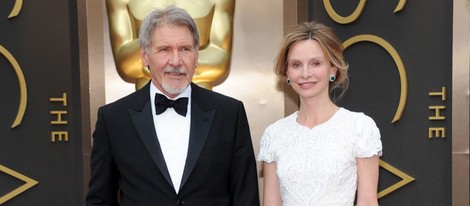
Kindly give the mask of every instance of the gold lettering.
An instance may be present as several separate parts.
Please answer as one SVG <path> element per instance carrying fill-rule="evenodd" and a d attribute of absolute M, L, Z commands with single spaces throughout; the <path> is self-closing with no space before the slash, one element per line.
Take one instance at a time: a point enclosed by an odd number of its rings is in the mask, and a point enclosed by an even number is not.
<path fill-rule="evenodd" d="M 67 124 L 67 121 L 66 120 L 62 120 L 62 115 L 66 115 L 67 113 L 67 111 L 50 111 L 50 114 L 55 115 L 57 116 L 57 120 L 55 121 L 50 121 L 51 124 Z"/>
<path fill-rule="evenodd" d="M 446 101 L 446 87 L 442 87 L 440 92 L 429 92 L 429 96 L 441 96 L 441 100 L 444 101 Z"/>
<path fill-rule="evenodd" d="M 403 9 L 405 6 L 407 0 L 399 0 L 399 1 L 394 11 L 394 13 L 398 13 L 399 11 L 403 10 Z"/>
<path fill-rule="evenodd" d="M 355 10 L 348 16 L 344 17 L 338 14 L 334 9 L 330 2 L 332 0 L 323 0 L 323 3 L 326 11 L 331 19 L 340 24 L 347 24 L 352 22 L 356 20 L 361 14 L 365 6 L 366 2 L 366 0 L 360 0 Z M 402 10 L 405 6 L 407 0 L 399 0 L 399 1 L 393 13 L 397 13 Z"/>
<path fill-rule="evenodd" d="M 56 138 L 59 141 L 64 141 L 68 142 L 69 138 L 68 137 L 68 131 L 52 131 L 51 134 L 51 140 L 52 142 L 56 142 Z"/>
<path fill-rule="evenodd" d="M 15 3 L 13 8 L 8 17 L 8 18 L 12 18 L 18 16 L 18 15 L 20 12 L 22 8 L 23 0 L 15 0 Z"/>
<path fill-rule="evenodd" d="M 9 61 L 13 68 L 17 76 L 18 82 L 19 80 L 20 98 L 19 106 L 18 110 L 17 115 L 11 127 L 12 128 L 14 128 L 21 124 L 23 118 L 26 110 L 27 102 L 27 90 L 25 77 L 19 64 L 14 57 L 6 48 L 1 45 L 0 46 L 0 54 L 2 55 Z"/>
<path fill-rule="evenodd" d="M 407 80 L 406 69 L 400 56 L 393 46 L 388 42 L 382 38 L 374 35 L 369 35 L 363 34 L 365 35 L 358 35 L 350 38 L 343 43 L 345 49 L 354 44 L 361 42 L 371 42 L 376 44 L 384 48 L 393 59 L 396 65 L 399 74 L 401 87 L 400 92 L 400 97 L 397 109 L 395 115 L 392 120 L 392 124 L 400 120 L 404 111 L 407 100 L 407 93 L 408 87 Z"/>
<path fill-rule="evenodd" d="M 62 103 L 63 106 L 67 106 L 67 95 L 64 91 L 62 94 L 62 97 L 50 98 L 49 100 L 52 102 L 62 102 Z"/>
<path fill-rule="evenodd" d="M 431 116 L 430 115 L 429 120 L 445 120 L 445 116 L 441 116 L 441 112 L 439 111 L 444 110 L 445 110 L 446 107 L 441 105 L 439 106 L 429 106 L 430 111 L 431 110 L 434 110 L 435 114 L 435 116 Z"/>
<path fill-rule="evenodd" d="M 52 125 L 65 125 L 69 124 L 65 117 L 68 113 L 66 109 L 64 110 L 52 110 L 51 109 L 50 114 L 55 116 L 55 120 L 51 120 L 50 123 Z M 56 142 L 56 140 L 61 141 L 66 141 L 66 143 L 69 139 L 68 131 L 51 131 L 51 140 L 52 142 Z M 53 97 L 49 98 L 49 101 L 52 102 L 58 103 L 64 107 L 66 108 L 68 103 L 67 102 L 67 94 L 66 92 L 62 92 L 62 96 L 58 97 Z"/>
<path fill-rule="evenodd" d="M 446 119 L 446 117 L 441 114 L 443 110 L 447 109 L 445 105 L 434 105 L 432 106 L 428 106 L 429 110 L 433 110 L 434 114 L 434 116 L 429 116 L 429 120 L 433 121 L 437 120 L 441 121 Z M 444 127 L 429 127 L 428 130 L 428 138 L 439 137 L 445 138 L 446 136 L 446 128 Z M 446 87 L 441 87 L 441 91 L 439 91 L 429 92 L 428 95 L 432 97 L 440 97 L 442 101 L 442 102 L 446 101 Z"/>
<path fill-rule="evenodd" d="M 335 11 L 330 2 L 330 0 L 323 0 L 325 9 L 330 17 L 336 22 L 340 24 L 346 24 L 350 23 L 354 21 L 359 17 L 363 10 L 365 6 L 366 0 L 360 0 L 357 7 L 356 8 L 352 13 L 351 15 L 344 17 L 340 15 Z"/>
<path fill-rule="evenodd" d="M 439 138 L 440 137 L 445 138 L 446 136 L 446 132 L 445 127 L 430 127 L 428 130 L 428 138 L 432 138 L 435 137 Z"/>

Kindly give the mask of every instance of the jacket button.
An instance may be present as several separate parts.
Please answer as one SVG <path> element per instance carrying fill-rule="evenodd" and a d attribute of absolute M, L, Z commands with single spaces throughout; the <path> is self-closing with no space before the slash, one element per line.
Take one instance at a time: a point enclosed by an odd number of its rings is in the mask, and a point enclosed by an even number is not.
<path fill-rule="evenodd" d="M 177 206 L 180 206 L 184 204 L 184 201 L 183 201 L 179 199 L 178 199 L 176 203 L 177 203 Z"/>

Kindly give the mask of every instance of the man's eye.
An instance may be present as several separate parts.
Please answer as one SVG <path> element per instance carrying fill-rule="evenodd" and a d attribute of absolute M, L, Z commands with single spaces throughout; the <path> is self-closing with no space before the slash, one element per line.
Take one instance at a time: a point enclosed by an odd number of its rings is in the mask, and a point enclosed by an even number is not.
<path fill-rule="evenodd" d="M 180 50 L 182 51 L 192 51 L 192 49 L 188 47 L 185 47 Z"/>

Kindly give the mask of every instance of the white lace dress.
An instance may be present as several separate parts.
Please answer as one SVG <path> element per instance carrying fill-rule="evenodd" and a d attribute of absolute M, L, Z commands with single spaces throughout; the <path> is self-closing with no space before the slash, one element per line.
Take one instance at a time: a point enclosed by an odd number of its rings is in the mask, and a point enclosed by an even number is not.
<path fill-rule="evenodd" d="M 258 160 L 270 163 L 276 161 L 277 169 L 276 173 L 279 179 L 283 206 L 353 206 L 357 185 L 356 158 L 364 158 L 376 155 L 381 155 L 382 149 L 379 130 L 373 120 L 362 113 L 352 112 L 341 107 L 328 121 L 311 129 L 297 123 L 297 111 L 285 118 L 278 121 L 267 127 L 261 139 Z"/>

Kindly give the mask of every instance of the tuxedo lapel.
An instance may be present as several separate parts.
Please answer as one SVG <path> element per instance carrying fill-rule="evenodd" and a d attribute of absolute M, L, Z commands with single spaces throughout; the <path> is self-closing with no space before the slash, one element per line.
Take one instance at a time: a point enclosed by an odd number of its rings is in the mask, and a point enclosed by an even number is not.
<path fill-rule="evenodd" d="M 201 109 L 196 100 L 193 100 L 197 98 L 193 98 L 191 105 L 191 117 L 190 136 L 188 152 L 180 188 L 182 188 L 195 166 L 201 152 L 204 146 L 210 131 L 213 121 L 215 113 L 215 110 L 211 110 L 206 112 Z"/>
<path fill-rule="evenodd" d="M 136 129 L 140 137 L 153 160 L 169 184 L 173 186 L 164 158 L 157 136 L 155 130 L 152 114 L 148 89 L 147 88 L 147 92 L 142 92 L 144 93 L 140 95 L 147 95 L 146 102 L 141 109 L 130 109 L 129 113 Z"/>
<path fill-rule="evenodd" d="M 200 106 L 205 100 L 203 96 L 197 95 L 202 88 L 197 87 L 196 85 L 192 84 L 191 110 L 191 121 L 189 143 L 188 152 L 180 187 L 181 189 L 183 187 L 194 168 L 203 149 L 210 131 L 216 111 L 212 109 L 212 110 L 205 111 Z M 129 113 L 136 129 L 145 146 L 155 163 L 162 173 L 169 184 L 174 187 L 161 149 L 155 129 L 150 102 L 149 93 L 149 85 L 148 85 L 141 89 L 139 97 L 136 101 L 137 106 L 132 109 L 129 109 Z"/>

